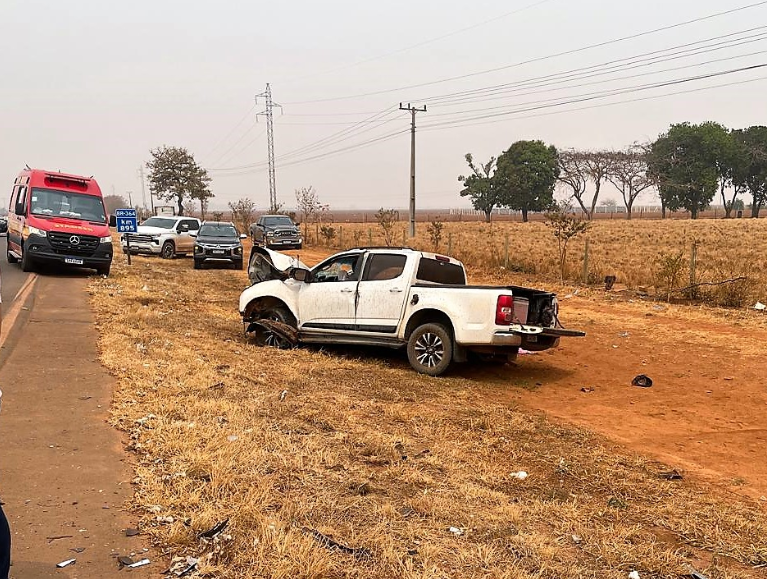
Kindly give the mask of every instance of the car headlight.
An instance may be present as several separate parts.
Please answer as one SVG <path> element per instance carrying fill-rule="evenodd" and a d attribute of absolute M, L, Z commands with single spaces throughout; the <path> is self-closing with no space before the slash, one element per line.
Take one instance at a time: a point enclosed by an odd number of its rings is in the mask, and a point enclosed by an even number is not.
<path fill-rule="evenodd" d="M 274 232 L 270 232 L 272 231 L 266 233 L 267 237 L 274 237 Z"/>
<path fill-rule="evenodd" d="M 111 235 L 109 236 L 101 237 L 100 239 L 100 243 L 109 243 L 111 244 L 113 240 Z"/>
<path fill-rule="evenodd" d="M 203 247 L 199 245 L 195 245 L 194 250 L 195 253 L 202 253 L 203 251 Z"/>
<path fill-rule="evenodd" d="M 30 235 L 37 235 L 43 237 L 47 237 L 47 232 L 45 231 L 32 226 L 26 226 L 27 231 L 29 236 Z"/>
<path fill-rule="evenodd" d="M 243 248 L 240 246 L 234 248 L 234 253 L 238 255 L 241 255 L 243 251 Z"/>

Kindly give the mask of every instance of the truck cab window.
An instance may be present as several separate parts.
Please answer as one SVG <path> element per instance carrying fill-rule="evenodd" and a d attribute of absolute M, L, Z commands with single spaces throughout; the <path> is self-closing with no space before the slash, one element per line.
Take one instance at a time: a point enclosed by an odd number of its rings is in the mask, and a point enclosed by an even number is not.
<path fill-rule="evenodd" d="M 365 272 L 363 276 L 363 281 L 377 281 L 392 280 L 397 278 L 403 273 L 407 259 L 405 255 L 387 254 L 374 254 L 369 257 L 365 267 Z"/>
<path fill-rule="evenodd" d="M 357 266 L 360 260 L 360 254 L 353 254 L 339 257 L 320 265 L 313 271 L 312 278 L 312 282 L 326 282 L 355 281 L 359 279 L 359 272 Z"/>

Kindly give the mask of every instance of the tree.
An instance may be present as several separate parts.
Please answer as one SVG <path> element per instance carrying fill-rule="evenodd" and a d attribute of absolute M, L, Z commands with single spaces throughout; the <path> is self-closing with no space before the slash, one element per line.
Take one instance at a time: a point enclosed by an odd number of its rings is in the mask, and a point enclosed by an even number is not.
<path fill-rule="evenodd" d="M 205 169 L 198 165 L 193 156 L 185 148 L 164 146 L 151 150 L 152 159 L 146 165 L 149 171 L 148 178 L 152 193 L 161 199 L 177 203 L 179 215 L 184 215 L 184 201 L 191 199 L 198 200 L 203 204 L 214 195 L 209 190 L 210 178 Z"/>
<path fill-rule="evenodd" d="M 321 220 L 321 216 L 329 210 L 329 206 L 321 203 L 315 189 L 311 186 L 295 190 L 295 194 L 298 210 L 302 213 L 302 218 L 305 228 L 305 238 L 307 235 L 309 221 L 316 223 Z"/>
<path fill-rule="evenodd" d="M 550 210 L 546 215 L 546 224 L 552 231 L 557 241 L 557 245 L 559 257 L 560 278 L 562 284 L 566 276 L 566 266 L 568 245 L 571 240 L 587 232 L 591 225 L 589 222 L 582 221 L 569 214 L 567 204 L 561 204 Z"/>
<path fill-rule="evenodd" d="M 613 153 L 608 172 L 606 177 L 622 195 L 627 211 L 627 219 L 631 220 L 633 206 L 638 196 L 653 185 L 653 181 L 648 177 L 646 149 L 639 145 L 634 145 L 625 150 Z"/>
<path fill-rule="evenodd" d="M 398 219 L 398 212 L 393 209 L 386 209 L 380 208 L 378 212 L 374 215 L 383 232 L 386 246 L 390 248 L 393 244 L 394 238 L 394 226 Z"/>
<path fill-rule="evenodd" d="M 719 127 L 714 123 L 704 123 L 699 125 L 683 124 L 672 125 L 667 133 L 661 136 L 651 145 L 648 159 L 649 175 L 658 187 L 664 206 L 672 211 L 681 208 L 688 210 L 693 219 L 697 219 L 700 212 L 709 206 L 717 190 L 720 174 L 718 167 L 719 143 L 717 135 Z"/>
<path fill-rule="evenodd" d="M 114 194 L 112 195 L 106 195 L 103 199 L 106 210 L 109 215 L 114 214 L 116 209 L 124 208 L 128 208 L 128 203 L 123 196 Z"/>
<path fill-rule="evenodd" d="M 751 213 L 752 218 L 758 218 L 761 208 L 767 200 L 767 126 L 753 126 L 743 130 L 737 130 L 733 132 L 733 138 L 744 151 L 745 160 L 734 173 L 734 186 L 748 192 L 752 196 Z"/>
<path fill-rule="evenodd" d="M 517 141 L 498 158 L 496 172 L 494 176 L 499 204 L 522 211 L 523 221 L 527 223 L 529 211 L 544 211 L 552 206 L 554 189 L 559 173 L 557 149 L 553 146 L 547 146 L 541 141 Z"/>
<path fill-rule="evenodd" d="M 466 153 L 465 159 L 473 174 L 466 176 L 462 175 L 458 177 L 458 181 L 464 184 L 464 189 L 459 193 L 463 197 L 470 197 L 474 209 L 484 212 L 486 222 L 490 222 L 493 209 L 498 205 L 498 202 L 493 175 L 496 163 L 496 158 L 492 157 L 488 162 L 479 166 L 475 165 L 472 154 Z"/>
<path fill-rule="evenodd" d="M 571 197 L 576 199 L 584 213 L 591 219 L 593 212 L 589 212 L 584 199 L 588 183 L 588 177 L 584 158 L 582 154 L 574 150 L 560 151 L 558 156 L 559 172 L 558 180 L 566 186 L 571 192 Z"/>
<path fill-rule="evenodd" d="M 595 188 L 589 212 L 588 211 L 589 219 L 592 219 L 595 211 L 600 194 L 602 185 L 606 181 L 610 170 L 612 159 L 612 154 L 608 151 L 590 151 L 582 154 L 588 178 L 594 183 Z"/>
<path fill-rule="evenodd" d="M 228 205 L 232 214 L 232 221 L 238 226 L 240 233 L 249 233 L 250 225 L 253 221 L 256 208 L 256 204 L 249 198 L 242 198 L 234 202 L 229 202 Z"/>

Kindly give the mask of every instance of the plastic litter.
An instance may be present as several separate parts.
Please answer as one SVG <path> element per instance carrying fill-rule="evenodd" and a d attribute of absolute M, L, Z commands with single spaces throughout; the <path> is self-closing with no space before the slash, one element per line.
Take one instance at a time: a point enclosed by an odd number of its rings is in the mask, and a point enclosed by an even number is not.
<path fill-rule="evenodd" d="M 634 570 L 629 573 L 629 579 L 640 579 L 640 575 L 638 571 Z"/>
<path fill-rule="evenodd" d="M 131 564 L 127 565 L 128 568 L 136 568 L 148 565 L 152 562 L 150 560 L 145 558 Z"/>
<path fill-rule="evenodd" d="M 280 401 L 284 401 L 288 393 L 288 390 L 283 390 L 280 395 L 279 398 Z"/>
<path fill-rule="evenodd" d="M 653 383 L 652 379 L 645 375 L 642 374 L 635 377 L 632 381 L 632 385 L 644 388 L 652 387 Z"/>
<path fill-rule="evenodd" d="M 199 538 L 205 538 L 211 539 L 219 534 L 225 529 L 229 522 L 229 517 L 214 526 L 208 530 L 200 533 Z"/>
<path fill-rule="evenodd" d="M 238 440 L 238 436 L 236 435 L 230 435 L 226 438 L 229 442 L 233 442 Z"/>
<path fill-rule="evenodd" d="M 571 537 L 574 543 L 577 544 L 581 544 L 582 542 L 582 538 L 578 535 L 573 534 Z"/>
<path fill-rule="evenodd" d="M 754 305 L 753 309 L 759 311 L 763 311 L 767 310 L 767 305 L 764 304 L 760 302 L 758 302 Z"/>
<path fill-rule="evenodd" d="M 72 558 L 74 559 L 69 559 L 61 562 L 57 564 L 56 565 L 57 568 L 63 568 L 72 565 L 76 563 L 76 559 Z"/>
<path fill-rule="evenodd" d="M 455 527 L 451 527 L 447 530 L 456 536 L 460 536 L 464 534 L 463 530 L 459 528 Z"/>
<path fill-rule="evenodd" d="M 520 471 L 516 472 L 512 472 L 510 476 L 519 480 L 524 480 L 528 477 L 528 473 L 524 471 Z"/>

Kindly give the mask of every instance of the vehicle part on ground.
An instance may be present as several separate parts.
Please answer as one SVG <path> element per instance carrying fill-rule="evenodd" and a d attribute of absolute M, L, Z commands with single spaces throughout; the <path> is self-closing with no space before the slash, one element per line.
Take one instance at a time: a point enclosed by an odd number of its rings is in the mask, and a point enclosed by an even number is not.
<path fill-rule="evenodd" d="M 307 527 L 300 527 L 303 533 L 312 537 L 323 546 L 330 550 L 335 550 L 358 557 L 368 557 L 372 555 L 369 550 L 364 548 L 352 548 L 342 544 L 314 529 L 311 529 Z"/>
<path fill-rule="evenodd" d="M 635 377 L 632 381 L 632 385 L 644 388 L 652 387 L 653 383 L 652 379 L 644 374 L 642 374 Z"/>
<path fill-rule="evenodd" d="M 418 372 L 432 376 L 438 376 L 444 373 L 449 367 L 452 361 L 453 341 L 449 331 L 442 324 L 428 323 L 420 326 L 413 331 L 408 341 L 407 350 L 408 358 L 412 367 Z"/>

